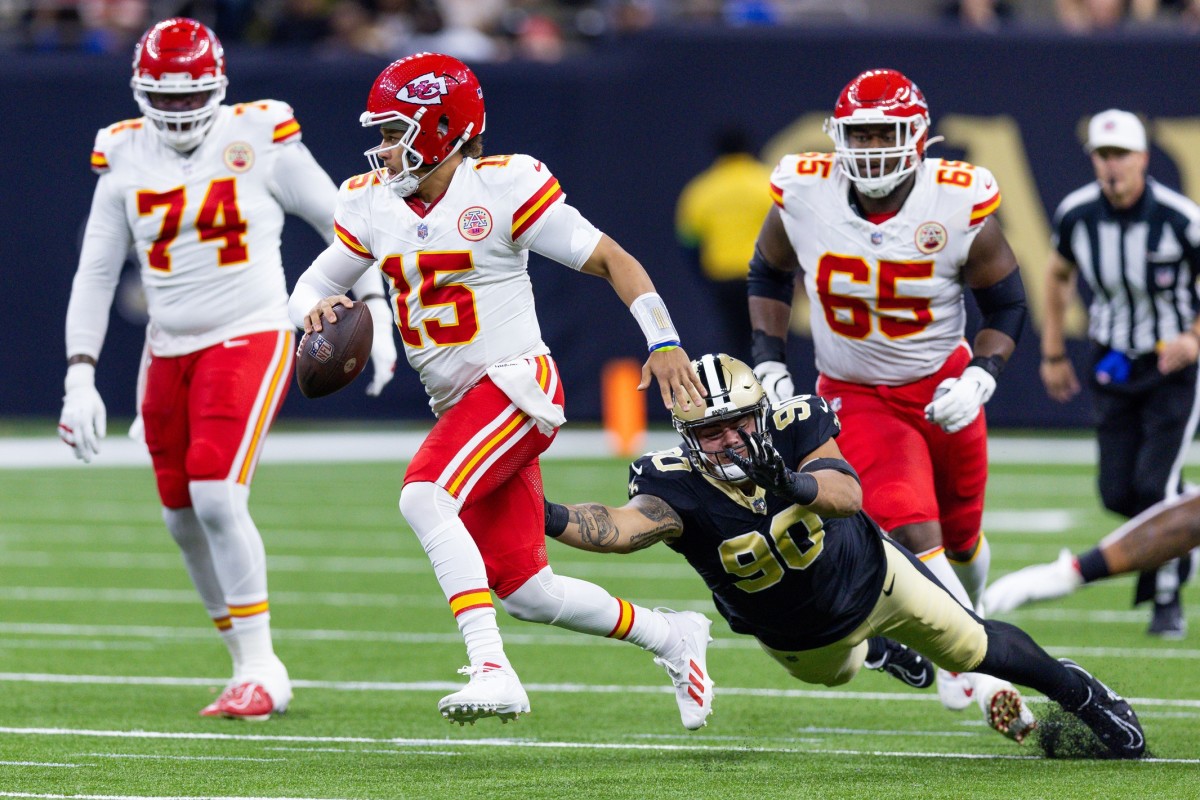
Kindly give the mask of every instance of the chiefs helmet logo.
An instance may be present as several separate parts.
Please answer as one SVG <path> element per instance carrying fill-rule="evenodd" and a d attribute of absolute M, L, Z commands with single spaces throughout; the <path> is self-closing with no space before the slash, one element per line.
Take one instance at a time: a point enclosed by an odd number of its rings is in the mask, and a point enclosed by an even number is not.
<path fill-rule="evenodd" d="M 396 95 L 396 99 L 402 102 L 424 105 L 440 104 L 442 96 L 448 93 L 447 81 L 445 76 L 437 76 L 431 71 L 414 79 L 401 88 Z"/>

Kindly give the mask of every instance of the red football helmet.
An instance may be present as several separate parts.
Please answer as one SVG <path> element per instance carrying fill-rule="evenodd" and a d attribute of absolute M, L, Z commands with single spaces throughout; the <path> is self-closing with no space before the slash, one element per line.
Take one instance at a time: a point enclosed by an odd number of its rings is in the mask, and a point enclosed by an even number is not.
<path fill-rule="evenodd" d="M 375 171 L 382 169 L 378 154 L 400 148 L 404 156 L 402 172 L 390 174 L 385 180 L 401 196 L 412 195 L 422 181 L 413 172 L 424 165 L 438 166 L 460 149 L 471 138 L 484 132 L 485 114 L 482 90 L 476 77 L 464 63 L 450 56 L 433 53 L 418 53 L 393 62 L 377 78 L 367 99 L 367 109 L 359 118 L 363 127 L 379 126 L 401 130 L 403 135 L 397 144 L 379 146 L 364 152 Z"/>
<path fill-rule="evenodd" d="M 938 140 L 927 140 L 930 123 L 927 103 L 919 87 L 900 72 L 890 69 L 873 69 L 861 73 L 844 88 L 838 98 L 833 115 L 825 121 L 825 131 L 833 139 L 840 168 L 862 193 L 870 197 L 882 197 L 892 192 L 904 177 L 916 170 L 924 157 L 926 146 Z M 855 148 L 850 145 L 849 130 L 853 125 L 874 125 L 893 124 L 895 131 L 895 145 L 890 147 L 868 148 Z"/>
<path fill-rule="evenodd" d="M 215 120 L 216 111 L 224 97 L 227 83 L 223 47 L 211 29 L 193 19 L 178 17 L 158 22 L 144 34 L 135 49 L 131 84 L 137 102 L 142 112 L 170 145 L 180 151 L 190 151 L 199 144 Z M 209 95 L 201 107 L 182 110 L 170 110 L 156 107 L 149 94 L 194 94 L 208 91 Z"/>

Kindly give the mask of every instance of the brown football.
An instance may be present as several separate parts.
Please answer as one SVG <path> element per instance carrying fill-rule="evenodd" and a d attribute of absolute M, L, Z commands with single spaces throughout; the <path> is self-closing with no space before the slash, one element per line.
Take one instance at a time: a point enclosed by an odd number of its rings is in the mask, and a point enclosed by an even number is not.
<path fill-rule="evenodd" d="M 296 381 L 303 395 L 308 398 L 317 398 L 329 395 L 347 386 L 365 367 L 370 356 L 373 336 L 373 323 L 366 304 L 356 301 L 350 309 L 340 305 L 333 306 L 339 321 L 332 323 L 323 320 L 323 329 L 319 332 L 305 333 L 298 347 L 295 367 Z"/>

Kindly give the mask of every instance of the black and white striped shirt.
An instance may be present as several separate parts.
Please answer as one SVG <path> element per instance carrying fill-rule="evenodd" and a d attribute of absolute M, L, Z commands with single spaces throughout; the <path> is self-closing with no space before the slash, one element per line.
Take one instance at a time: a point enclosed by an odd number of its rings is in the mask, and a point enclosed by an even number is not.
<path fill-rule="evenodd" d="M 1092 340 L 1133 357 L 1153 352 L 1158 342 L 1173 339 L 1190 325 L 1200 309 L 1196 283 L 1200 270 L 1200 205 L 1147 177 L 1146 191 L 1133 207 L 1118 211 L 1105 199 L 1097 182 L 1074 191 L 1061 202 L 1055 216 L 1053 245 L 1063 257 L 1077 266 L 1094 295 L 1089 310 L 1089 335 Z"/>

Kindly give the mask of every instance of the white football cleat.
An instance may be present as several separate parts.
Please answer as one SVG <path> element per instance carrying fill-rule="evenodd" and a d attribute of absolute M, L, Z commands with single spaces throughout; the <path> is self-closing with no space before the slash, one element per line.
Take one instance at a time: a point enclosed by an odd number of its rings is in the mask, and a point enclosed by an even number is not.
<path fill-rule="evenodd" d="M 708 716 L 712 713 L 713 682 L 707 672 L 706 661 L 707 644 L 713 640 L 710 634 L 712 622 L 702 614 L 688 611 L 678 612 L 657 608 L 666 615 L 671 629 L 671 636 L 666 655 L 656 657 L 653 661 L 665 669 L 673 682 L 682 723 L 687 730 L 695 730 L 705 726 Z"/>
<path fill-rule="evenodd" d="M 954 711 L 960 711 L 972 704 L 975 694 L 974 681 L 975 673 L 959 673 L 937 668 L 935 680 L 939 698 L 946 709 Z"/>
<path fill-rule="evenodd" d="M 470 676 L 468 684 L 462 689 L 444 697 L 438 703 L 439 712 L 449 721 L 463 725 L 487 717 L 495 716 L 505 723 L 531 711 L 529 698 L 512 668 L 486 661 L 483 665 L 462 667 L 458 672 Z"/>
<path fill-rule="evenodd" d="M 994 730 L 1020 744 L 1038 726 L 1035 717 L 1025 704 L 1019 691 L 1008 682 L 985 674 L 973 674 L 975 693 L 986 723 Z"/>
<path fill-rule="evenodd" d="M 1003 613 L 1017 608 L 1029 602 L 1068 596 L 1084 582 L 1075 565 L 1076 561 L 1070 550 L 1064 548 L 1055 562 L 1030 566 L 1006 575 L 993 582 L 984 592 L 983 603 L 990 614 Z"/>

